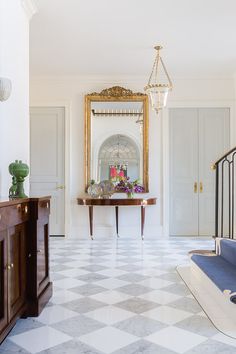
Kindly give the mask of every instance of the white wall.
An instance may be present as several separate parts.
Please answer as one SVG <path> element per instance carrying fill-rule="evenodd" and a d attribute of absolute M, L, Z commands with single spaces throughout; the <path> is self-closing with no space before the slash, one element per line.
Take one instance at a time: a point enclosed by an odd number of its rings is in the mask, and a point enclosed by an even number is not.
<path fill-rule="evenodd" d="M 11 78 L 12 84 L 12 93 L 9 99 L 4 102 L 0 102 L 0 197 L 8 196 L 8 191 L 11 181 L 8 169 L 8 164 L 16 159 L 29 162 L 29 78 L 29 20 L 20 0 L 0 0 L 0 76 Z M 25 190 L 28 191 L 28 180 L 27 178 Z"/>
<path fill-rule="evenodd" d="M 84 193 L 84 95 L 95 91 L 100 92 L 102 89 L 116 85 L 124 86 L 134 91 L 141 91 L 146 82 L 146 78 L 131 77 L 122 79 L 123 78 L 73 77 L 62 78 L 32 78 L 30 87 L 31 105 L 55 105 L 59 106 L 67 103 L 70 108 L 70 129 L 69 133 L 70 159 L 70 193 L 71 229 L 70 236 L 75 237 L 88 237 L 88 222 L 87 209 L 76 205 L 76 197 Z M 165 155 L 163 149 L 163 138 L 162 133 L 163 129 L 162 115 L 156 116 L 150 109 L 149 146 L 150 150 L 149 157 L 149 183 L 150 191 L 149 196 L 157 196 L 157 205 L 147 209 L 146 216 L 146 237 L 156 237 L 162 234 L 164 216 L 163 215 L 163 155 Z M 219 102 L 226 101 L 231 102 L 235 100 L 234 87 L 234 80 L 226 79 L 224 80 L 174 80 L 174 89 L 169 98 L 169 102 L 172 106 L 180 104 L 184 106 L 189 103 L 198 106 L 200 102 Z M 114 235 L 114 210 L 110 209 L 96 208 L 94 213 L 95 223 L 95 237 L 110 236 Z M 120 234 L 124 237 L 137 237 L 139 234 L 139 219 L 140 213 L 139 209 L 134 208 L 127 211 L 121 210 L 120 215 Z"/>

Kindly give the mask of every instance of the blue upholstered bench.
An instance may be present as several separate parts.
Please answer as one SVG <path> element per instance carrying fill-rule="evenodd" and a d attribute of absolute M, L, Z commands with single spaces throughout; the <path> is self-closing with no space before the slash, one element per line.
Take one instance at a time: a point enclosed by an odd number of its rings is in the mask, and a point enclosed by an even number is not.
<path fill-rule="evenodd" d="M 231 294 L 230 299 L 233 303 L 236 303 L 236 241 L 221 239 L 220 242 L 220 251 L 218 256 L 212 256 L 193 254 L 191 259 L 211 280 L 222 292 L 226 291 Z"/>

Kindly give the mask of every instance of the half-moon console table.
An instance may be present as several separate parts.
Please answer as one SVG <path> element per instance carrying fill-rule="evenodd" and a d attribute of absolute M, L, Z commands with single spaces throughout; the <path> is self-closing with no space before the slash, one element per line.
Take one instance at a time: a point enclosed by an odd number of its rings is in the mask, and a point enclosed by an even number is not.
<path fill-rule="evenodd" d="M 79 197 L 81 198 L 77 198 L 77 201 L 79 205 L 89 206 L 89 214 L 90 236 L 92 240 L 93 238 L 93 207 L 96 206 L 100 206 L 104 207 L 109 206 L 114 206 L 115 208 L 116 222 L 116 233 L 118 238 L 119 236 L 119 206 L 126 206 L 124 207 L 133 206 L 140 206 L 141 210 L 141 236 L 143 240 L 143 238 L 145 221 L 145 207 L 151 205 L 155 205 L 156 203 L 156 199 L 158 198 L 121 198 L 117 199 L 113 198 L 109 199 L 102 199 L 85 197 L 85 198 Z"/>

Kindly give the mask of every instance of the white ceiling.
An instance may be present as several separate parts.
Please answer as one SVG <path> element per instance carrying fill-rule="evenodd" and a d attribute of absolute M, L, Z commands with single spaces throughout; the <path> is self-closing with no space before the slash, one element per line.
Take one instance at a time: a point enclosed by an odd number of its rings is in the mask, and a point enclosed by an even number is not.
<path fill-rule="evenodd" d="M 156 43 L 163 45 L 162 57 L 172 78 L 193 78 L 204 77 L 208 78 L 231 77 L 236 73 L 236 0 L 72 0 L 35 0 L 39 12 L 31 19 L 30 40 L 30 58 L 31 74 L 36 76 L 47 75 L 111 75 L 115 76 L 122 75 L 149 76 L 155 53 L 153 47 Z"/>

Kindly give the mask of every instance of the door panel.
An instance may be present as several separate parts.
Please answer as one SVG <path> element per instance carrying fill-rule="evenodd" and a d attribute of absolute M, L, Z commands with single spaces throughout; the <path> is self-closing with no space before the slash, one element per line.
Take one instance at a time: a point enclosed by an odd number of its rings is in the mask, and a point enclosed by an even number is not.
<path fill-rule="evenodd" d="M 6 326 L 8 321 L 7 310 L 7 232 L 5 229 L 4 231 L 0 231 L 0 268 L 1 272 L 0 277 L 0 332 Z"/>
<path fill-rule="evenodd" d="M 31 194 L 39 196 L 48 195 L 52 195 L 51 204 L 50 227 L 50 235 L 64 235 L 65 231 L 65 168 L 64 164 L 65 150 L 64 144 L 65 128 L 65 115 L 64 108 L 60 107 L 35 107 L 30 109 L 30 160 L 31 164 L 30 179 L 30 190 Z"/>
<path fill-rule="evenodd" d="M 194 192 L 194 185 L 197 181 L 198 173 L 198 144 L 196 132 L 198 128 L 198 113 L 197 109 L 180 109 L 170 109 L 170 184 L 170 235 L 198 235 L 198 194 Z"/>
<path fill-rule="evenodd" d="M 203 236 L 206 235 L 214 235 L 215 205 L 215 172 L 211 170 L 211 165 L 229 149 L 229 136 L 230 116 L 228 108 L 205 108 L 203 109 L 199 109 L 199 183 L 202 183 L 203 188 L 201 193 L 199 193 L 199 235 Z"/>
<path fill-rule="evenodd" d="M 18 311 L 25 303 L 26 289 L 26 255 L 25 224 L 20 224 L 16 226 L 9 228 L 8 235 L 8 263 L 9 267 L 8 272 L 8 298 L 9 320 L 11 320 Z"/>

